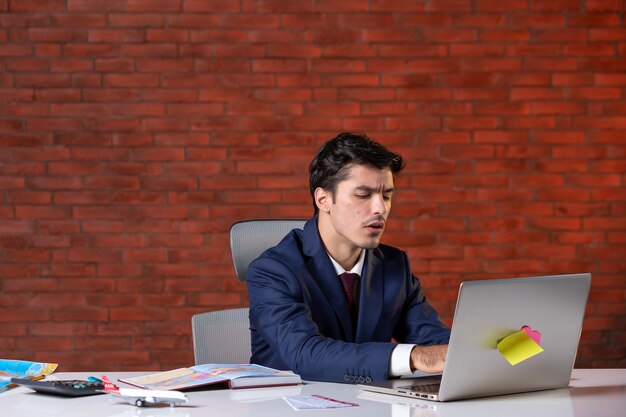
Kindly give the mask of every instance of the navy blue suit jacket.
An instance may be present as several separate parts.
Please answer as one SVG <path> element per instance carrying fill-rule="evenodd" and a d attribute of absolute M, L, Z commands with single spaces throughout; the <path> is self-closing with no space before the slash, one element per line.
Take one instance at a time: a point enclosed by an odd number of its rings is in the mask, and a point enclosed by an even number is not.
<path fill-rule="evenodd" d="M 247 276 L 250 305 L 250 320 L 252 351 L 251 362 L 279 369 L 289 369 L 309 380 L 368 383 L 373 380 L 389 379 L 390 355 L 396 344 L 391 342 L 392 337 L 398 342 L 424 345 L 448 343 L 450 331 L 439 319 L 438 315 L 425 298 L 418 279 L 412 275 L 406 254 L 401 250 L 385 245 L 367 251 L 361 280 L 358 319 L 354 331 L 348 305 L 339 278 L 321 241 L 317 227 L 317 217 L 307 222 L 302 230 L 293 230 L 276 246 L 266 251 L 249 266 Z"/>

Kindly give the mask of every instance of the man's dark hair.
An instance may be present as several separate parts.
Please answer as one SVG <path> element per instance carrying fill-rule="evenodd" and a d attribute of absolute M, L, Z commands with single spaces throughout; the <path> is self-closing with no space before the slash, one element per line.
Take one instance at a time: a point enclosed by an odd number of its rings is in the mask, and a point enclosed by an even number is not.
<path fill-rule="evenodd" d="M 351 165 L 365 165 L 380 169 L 389 168 L 394 175 L 400 172 L 404 167 L 403 158 L 398 154 L 392 152 L 382 145 L 370 139 L 368 135 L 344 132 L 324 143 L 318 150 L 309 167 L 310 179 L 310 192 L 313 199 L 314 214 L 318 215 L 318 208 L 315 202 L 315 190 L 319 187 L 332 193 L 334 200 L 337 184 L 348 178 L 348 170 Z"/>

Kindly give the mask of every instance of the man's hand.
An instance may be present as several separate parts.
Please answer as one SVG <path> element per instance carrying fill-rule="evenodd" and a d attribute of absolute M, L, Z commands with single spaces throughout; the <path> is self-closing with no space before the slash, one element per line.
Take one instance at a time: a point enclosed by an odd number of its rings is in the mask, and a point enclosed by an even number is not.
<path fill-rule="evenodd" d="M 416 346 L 412 349 L 410 358 L 411 364 L 411 369 L 413 372 L 417 370 L 428 373 L 439 373 L 443 372 L 446 355 L 447 353 L 448 345 L 434 345 L 430 346 Z"/>

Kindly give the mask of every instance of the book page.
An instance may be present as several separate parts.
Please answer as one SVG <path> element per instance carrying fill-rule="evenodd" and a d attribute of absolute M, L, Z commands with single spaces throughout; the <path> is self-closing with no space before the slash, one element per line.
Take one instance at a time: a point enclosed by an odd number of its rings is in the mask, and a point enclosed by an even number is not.
<path fill-rule="evenodd" d="M 197 365 L 191 368 L 192 370 L 204 373 L 208 377 L 220 377 L 225 380 L 230 380 L 243 377 L 248 377 L 289 376 L 294 374 L 290 372 L 281 371 L 253 364 L 206 364 L 204 365 Z"/>
<path fill-rule="evenodd" d="M 252 364 L 208 364 L 206 365 L 199 365 L 189 368 L 184 368 L 142 376 L 124 379 L 120 379 L 120 381 L 129 384 L 150 389 L 159 390 L 178 390 L 213 384 L 232 380 L 238 378 L 250 377 L 254 378 L 255 383 L 249 385 L 263 385 L 265 378 L 269 377 L 272 384 L 279 384 L 274 380 L 283 376 L 299 378 L 298 376 L 290 372 L 280 371 Z"/>
<path fill-rule="evenodd" d="M 137 377 L 122 379 L 119 381 L 133 385 L 149 389 L 158 390 L 175 390 L 194 387 L 203 384 L 205 380 L 205 374 L 199 372 L 195 372 L 187 368 L 181 368 L 179 369 Z M 223 379 L 215 379 L 213 382 L 223 381 Z"/>

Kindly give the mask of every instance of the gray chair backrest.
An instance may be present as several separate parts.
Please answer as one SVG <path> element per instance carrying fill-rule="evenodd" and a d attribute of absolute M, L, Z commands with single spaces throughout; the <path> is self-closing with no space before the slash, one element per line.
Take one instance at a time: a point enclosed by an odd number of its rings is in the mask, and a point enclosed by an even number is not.
<path fill-rule="evenodd" d="M 250 308 L 240 308 L 195 314 L 192 318 L 192 328 L 195 364 L 219 363 L 228 364 L 249 363 L 251 355 L 251 343 L 248 314 Z"/>
<path fill-rule="evenodd" d="M 195 364 L 218 363 L 249 363 L 251 355 L 251 341 L 249 325 L 249 307 L 209 312 L 193 315 L 192 320 L 192 329 Z M 250 262 L 256 258 L 265 250 L 275 245 L 290 231 L 295 228 L 302 228 L 306 220 L 252 220 L 235 223 L 230 230 L 230 240 L 233 263 L 239 281 L 245 281 L 247 268 Z"/>
<path fill-rule="evenodd" d="M 238 222 L 232 225 L 230 231 L 230 239 L 231 251 L 233 263 L 237 277 L 241 281 L 245 281 L 248 265 L 262 253 L 267 249 L 279 243 L 285 235 L 293 229 L 302 229 L 307 220 L 285 219 L 271 219 L 269 220 L 250 220 Z"/>

